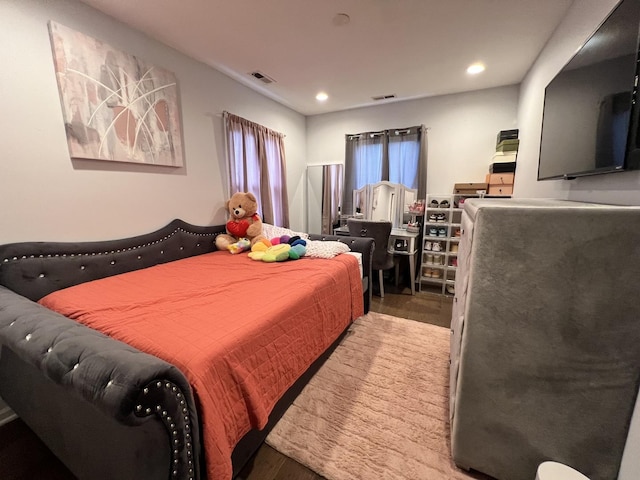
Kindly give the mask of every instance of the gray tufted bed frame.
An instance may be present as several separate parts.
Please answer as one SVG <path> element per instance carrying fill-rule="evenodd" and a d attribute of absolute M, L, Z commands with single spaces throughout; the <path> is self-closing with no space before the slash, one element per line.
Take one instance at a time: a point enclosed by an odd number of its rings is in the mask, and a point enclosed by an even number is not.
<path fill-rule="evenodd" d="M 176 219 L 156 232 L 124 239 L 85 243 L 42 242 L 15 243 L 0 246 L 0 395 L 79 479 L 106 479 L 197 479 L 204 478 L 197 406 L 186 378 L 176 367 L 154 356 L 146 354 L 41 306 L 35 302 L 51 292 L 81 283 L 213 251 L 216 234 L 224 233 L 224 226 L 195 226 Z M 235 448 L 232 457 L 235 476 L 258 449 L 268 432 L 337 344 L 340 338 L 309 369 L 275 406 L 266 429 L 250 431 Z M 369 309 L 371 289 L 367 288 L 371 272 L 373 239 L 312 235 L 311 240 L 334 240 L 349 244 L 351 250 L 362 253 L 365 313 Z"/>

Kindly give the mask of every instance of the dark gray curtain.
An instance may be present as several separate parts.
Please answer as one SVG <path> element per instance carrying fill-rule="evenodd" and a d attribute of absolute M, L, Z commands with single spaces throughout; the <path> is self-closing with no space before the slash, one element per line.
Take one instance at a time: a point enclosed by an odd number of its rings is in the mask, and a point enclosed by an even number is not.
<path fill-rule="evenodd" d="M 345 178 L 342 213 L 353 214 L 352 191 L 370 183 L 376 183 L 388 175 L 388 159 L 387 150 L 388 138 L 386 130 L 378 132 L 368 132 L 352 135 L 346 135 L 345 167 Z"/>

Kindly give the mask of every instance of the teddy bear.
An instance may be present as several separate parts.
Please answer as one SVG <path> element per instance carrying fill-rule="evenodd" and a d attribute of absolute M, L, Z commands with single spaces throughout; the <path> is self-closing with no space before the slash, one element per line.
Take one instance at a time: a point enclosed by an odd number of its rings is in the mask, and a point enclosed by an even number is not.
<path fill-rule="evenodd" d="M 235 192 L 226 203 L 225 208 L 229 211 L 230 218 L 226 225 L 227 234 L 219 234 L 216 238 L 215 245 L 220 250 L 228 250 L 232 253 L 237 253 L 254 245 L 258 242 L 268 242 L 266 238 L 263 234 L 261 217 L 257 214 L 258 203 L 254 195 L 248 192 Z M 247 248 L 242 248 L 243 244 Z"/>

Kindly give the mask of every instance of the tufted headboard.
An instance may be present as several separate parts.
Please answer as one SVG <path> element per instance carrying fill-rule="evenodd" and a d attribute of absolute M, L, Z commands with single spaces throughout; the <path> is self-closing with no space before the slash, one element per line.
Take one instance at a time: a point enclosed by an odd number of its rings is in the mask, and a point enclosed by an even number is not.
<path fill-rule="evenodd" d="M 215 239 L 218 234 L 225 233 L 225 225 L 211 226 L 195 226 L 176 218 L 166 226 L 152 233 L 121 239 L 90 242 L 25 242 L 0 245 L 0 284 L 32 301 L 36 301 L 54 291 L 82 283 L 159 264 L 206 253 L 216 250 Z M 365 282 L 371 277 L 372 239 L 321 235 L 310 235 L 311 240 L 338 241 L 348 244 L 353 251 L 361 252 Z M 365 311 L 369 310 L 369 302 L 365 300 Z"/>
<path fill-rule="evenodd" d="M 138 236 L 114 240 L 90 242 L 25 242 L 0 245 L 0 284 L 21 295 L 35 301 L 54 291 L 85 282 L 209 252 L 216 250 L 215 237 L 220 233 L 225 233 L 225 226 L 195 226 L 178 219 L 154 232 Z"/>

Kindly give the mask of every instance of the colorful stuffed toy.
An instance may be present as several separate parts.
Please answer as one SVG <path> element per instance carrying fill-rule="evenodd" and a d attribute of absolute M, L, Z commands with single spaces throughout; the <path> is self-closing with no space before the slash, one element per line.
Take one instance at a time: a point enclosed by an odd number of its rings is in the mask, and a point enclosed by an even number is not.
<path fill-rule="evenodd" d="M 230 218 L 226 225 L 227 234 L 219 234 L 216 238 L 216 247 L 220 250 L 228 250 L 232 253 L 237 253 L 249 249 L 245 242 L 240 239 L 246 239 L 251 247 L 259 242 L 264 242 L 266 246 L 270 246 L 268 240 L 264 237 L 262 229 L 262 221 L 257 212 L 258 205 L 255 197 L 252 193 L 240 192 L 236 192 L 226 203 L 226 208 L 229 212 Z"/>
<path fill-rule="evenodd" d="M 264 242 L 259 242 L 253 245 L 249 254 L 250 259 L 266 262 L 280 262 L 290 260 L 297 260 L 306 254 L 306 241 L 297 236 L 293 237 L 283 236 L 278 238 L 273 238 L 270 242 L 273 246 L 267 246 Z"/>
<path fill-rule="evenodd" d="M 241 238 L 235 243 L 228 245 L 227 248 L 232 254 L 236 254 L 250 249 L 251 245 L 250 241 L 246 238 Z"/>

